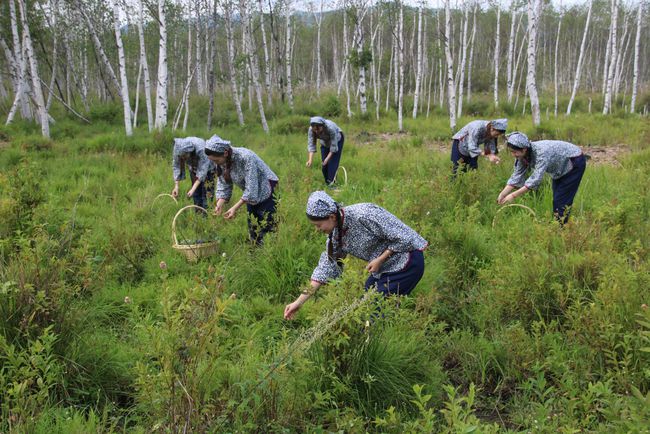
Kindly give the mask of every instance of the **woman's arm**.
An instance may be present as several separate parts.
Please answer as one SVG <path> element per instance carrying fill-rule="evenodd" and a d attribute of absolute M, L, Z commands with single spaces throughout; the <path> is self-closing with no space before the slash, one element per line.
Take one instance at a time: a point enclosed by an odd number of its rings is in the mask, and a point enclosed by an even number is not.
<path fill-rule="evenodd" d="M 310 283 L 310 289 L 303 291 L 297 299 L 293 302 L 287 305 L 286 306 L 284 312 L 284 318 L 289 320 L 293 318 L 297 312 L 308 299 L 319 289 L 322 284 L 319 282 L 312 280 Z"/>

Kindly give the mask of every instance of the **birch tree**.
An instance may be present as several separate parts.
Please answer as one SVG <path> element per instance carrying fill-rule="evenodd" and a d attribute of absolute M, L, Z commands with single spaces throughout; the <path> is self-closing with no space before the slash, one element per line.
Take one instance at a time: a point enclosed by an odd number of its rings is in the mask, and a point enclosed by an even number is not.
<path fill-rule="evenodd" d="M 138 0 L 138 18 L 137 22 L 140 53 L 140 63 L 142 70 L 147 116 L 148 127 L 149 131 L 152 131 L 154 125 L 153 118 L 153 111 L 151 97 L 151 84 L 145 45 L 143 26 L 143 7 L 142 0 Z"/>
<path fill-rule="evenodd" d="M 126 69 L 126 63 L 124 49 L 122 41 L 119 20 L 119 9 L 117 1 L 113 0 L 113 19 L 116 43 L 118 54 L 118 62 L 120 77 L 121 91 L 120 91 L 123 107 L 123 115 L 126 135 L 130 137 L 133 133 L 131 117 L 131 109 L 130 105 L 128 83 Z"/>
<path fill-rule="evenodd" d="M 418 106 L 421 88 L 421 84 L 423 72 L 423 42 L 422 31 L 423 9 L 423 1 L 420 1 L 418 8 L 418 19 L 417 42 L 417 62 L 416 80 L 414 94 L 414 98 L 413 111 L 412 115 L 414 119 L 417 117 Z"/>
<path fill-rule="evenodd" d="M 404 74 L 404 31 L 403 2 L 399 0 L 399 17 L 398 38 L 399 62 L 399 85 L 398 108 L 398 128 L 401 133 L 403 130 L 403 106 L 404 84 L 405 79 Z"/>
<path fill-rule="evenodd" d="M 617 58 L 617 27 L 618 5 L 617 0 L 611 0 L 611 13 L 610 40 L 610 49 L 609 64 L 607 69 L 607 73 L 603 109 L 603 114 L 607 114 L 611 111 L 612 90 Z"/>
<path fill-rule="evenodd" d="M 556 38 L 554 58 L 554 117 L 557 117 L 558 107 L 558 62 L 559 48 L 561 29 L 562 24 L 563 12 L 561 11 L 559 16 L 557 33 Z M 561 3 L 560 6 L 561 9 Z"/>
<path fill-rule="evenodd" d="M 527 89 L 530 99 L 533 124 L 538 127 L 541 122 L 541 118 L 536 78 L 537 42 L 537 34 L 539 23 L 539 19 L 541 7 L 541 0 L 528 0 L 528 49 L 527 53 L 528 61 L 527 84 Z"/>
<path fill-rule="evenodd" d="M 367 111 L 366 82 L 366 67 L 367 61 L 364 49 L 364 40 L 363 23 L 367 10 L 366 0 L 356 0 L 352 3 L 355 10 L 355 20 L 354 41 L 356 42 L 357 64 L 359 71 L 358 85 L 359 95 L 359 100 L 361 113 L 365 115 Z"/>
<path fill-rule="evenodd" d="M 226 0 L 224 3 L 224 18 L 226 31 L 227 47 L 228 54 L 227 54 L 231 88 L 231 92 L 237 115 L 239 124 L 244 126 L 244 120 L 238 88 L 237 84 L 236 73 L 234 62 L 235 55 L 234 50 L 234 34 L 232 26 L 232 7 L 231 0 Z"/>
<path fill-rule="evenodd" d="M 472 85 L 472 74 L 474 53 L 476 30 L 476 24 L 477 26 L 476 18 L 478 7 L 478 2 L 474 3 L 472 31 L 470 42 L 469 64 L 468 68 L 467 93 L 467 98 L 468 103 L 471 99 Z"/>
<path fill-rule="evenodd" d="M 499 103 L 498 96 L 498 86 L 499 68 L 500 60 L 499 56 L 500 52 L 500 20 L 501 12 L 500 3 L 497 2 L 496 28 L 495 33 L 495 39 L 494 62 L 494 104 L 497 108 Z"/>
<path fill-rule="evenodd" d="M 588 8 L 586 21 L 581 44 L 579 54 L 572 91 L 569 102 L 567 108 L 566 114 L 570 116 L 573 103 L 579 87 L 580 81 L 581 72 L 585 55 L 585 50 L 588 32 L 591 18 L 592 8 L 592 0 L 588 0 Z"/>
<path fill-rule="evenodd" d="M 450 0 L 445 0 L 445 24 L 444 47 L 447 66 L 447 82 L 448 104 L 450 124 L 450 127 L 452 131 L 456 129 L 456 89 L 454 77 L 454 64 L 450 46 L 451 36 L 451 23 Z"/>
<path fill-rule="evenodd" d="M 260 28 L 262 36 L 262 41 L 264 56 L 265 67 L 264 71 L 265 77 L 265 85 L 267 93 L 267 104 L 270 106 L 272 103 L 271 71 L 271 65 L 267 41 L 267 37 L 265 28 L 264 13 L 263 5 L 262 0 L 258 0 L 259 9 L 260 17 Z"/>
<path fill-rule="evenodd" d="M 161 129 L 165 127 L 167 123 L 167 117 L 168 103 L 167 94 L 168 76 L 167 53 L 167 38 L 165 0 L 158 0 L 158 18 L 160 38 L 159 41 L 159 54 L 158 63 L 157 86 L 155 124 L 155 129 Z"/>
<path fill-rule="evenodd" d="M 643 13 L 643 4 L 640 0 L 639 2 L 637 14 L 637 24 L 635 41 L 634 58 L 633 76 L 632 89 L 632 93 L 630 105 L 630 113 L 635 113 L 635 108 L 637 96 L 638 81 L 639 73 L 639 62 L 640 40 L 640 36 L 642 28 L 641 26 Z"/>
<path fill-rule="evenodd" d="M 254 39 L 252 35 L 252 12 L 247 9 L 247 0 L 240 0 L 240 11 L 243 27 L 244 25 L 244 44 L 246 48 L 246 55 L 250 71 L 251 71 L 251 77 L 255 91 L 258 108 L 263 129 L 268 135 L 269 129 L 265 115 L 263 103 L 262 89 L 259 77 L 259 68 Z"/>
<path fill-rule="evenodd" d="M 35 55 L 32 41 L 28 24 L 25 0 L 18 0 L 21 18 L 23 37 L 22 43 L 26 59 L 29 65 L 29 70 L 32 81 L 32 90 L 37 109 L 39 121 L 41 126 L 41 132 L 44 137 L 50 138 L 49 123 L 49 116 L 46 108 L 40 80 L 37 61 Z"/>
<path fill-rule="evenodd" d="M 294 108 L 294 103 L 292 81 L 292 48 L 291 27 L 292 5 L 290 0 L 285 5 L 286 32 L 285 61 L 287 85 L 287 97 L 289 106 L 292 111 Z"/>
<path fill-rule="evenodd" d="M 457 110 L 457 117 L 461 117 L 462 113 L 463 100 L 465 72 L 467 52 L 468 36 L 469 10 L 468 6 L 464 5 L 463 21 L 463 25 L 461 37 L 461 49 L 459 71 L 458 89 Z"/>

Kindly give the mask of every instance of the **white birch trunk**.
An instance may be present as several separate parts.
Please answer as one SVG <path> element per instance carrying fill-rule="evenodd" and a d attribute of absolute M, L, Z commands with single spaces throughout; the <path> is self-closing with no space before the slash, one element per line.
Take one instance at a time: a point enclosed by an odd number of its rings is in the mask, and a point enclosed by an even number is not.
<path fill-rule="evenodd" d="M 623 35 L 620 40 L 620 43 L 617 50 L 617 59 L 614 76 L 613 86 L 613 90 L 614 98 L 618 96 L 622 74 L 623 66 L 631 37 L 628 39 L 629 23 L 629 15 L 624 13 L 625 17 L 624 24 L 623 29 L 624 27 Z"/>
<path fill-rule="evenodd" d="M 445 0 L 445 36 L 444 43 L 445 55 L 447 66 L 447 82 L 448 104 L 450 127 L 453 132 L 456 128 L 456 88 L 454 80 L 454 64 L 450 46 L 451 40 L 451 25 L 450 0 Z"/>
<path fill-rule="evenodd" d="M 149 131 L 152 131 L 154 125 L 153 118 L 153 110 L 151 98 L 151 84 L 145 45 L 143 27 L 142 25 L 143 21 L 143 9 L 142 0 L 138 0 L 138 19 L 137 23 L 140 49 L 140 63 L 142 68 L 145 99 L 147 114 L 148 127 Z"/>
<path fill-rule="evenodd" d="M 564 13 L 560 12 L 558 23 L 558 27 L 557 31 L 555 48 L 554 59 L 554 117 L 557 117 L 558 109 L 558 65 L 559 45 L 561 30 L 563 14 Z"/>
<path fill-rule="evenodd" d="M 363 21 L 367 10 L 364 1 L 356 3 L 356 9 L 355 36 L 358 60 L 362 62 L 364 36 L 363 29 Z M 359 96 L 360 110 L 363 115 L 367 114 L 366 80 L 366 70 L 365 65 L 361 62 L 359 66 L 359 79 L 358 84 Z"/>
<path fill-rule="evenodd" d="M 17 23 L 17 17 L 14 0 L 9 0 L 10 17 L 14 52 L 13 57 L 15 60 L 17 76 L 17 86 L 14 90 L 14 100 L 6 121 L 7 126 L 12 122 L 19 107 L 20 108 L 23 119 L 30 120 L 33 118 L 29 103 L 27 76 L 27 70 L 28 66 L 25 58 Z"/>
<path fill-rule="evenodd" d="M 294 106 L 294 102 L 292 82 L 292 53 L 291 24 L 292 6 L 290 1 L 286 5 L 286 36 L 285 57 L 285 61 L 287 84 L 287 96 L 289 107 L 293 112 Z"/>
<path fill-rule="evenodd" d="M 471 35 L 470 44 L 469 62 L 467 74 L 468 77 L 467 82 L 467 94 L 466 99 L 469 103 L 471 99 L 472 85 L 472 76 L 473 62 L 475 42 L 476 28 L 476 18 L 478 6 L 478 2 L 474 5 L 473 18 L 472 31 Z"/>
<path fill-rule="evenodd" d="M 501 11 L 499 2 L 497 5 L 497 15 L 496 24 L 495 39 L 494 62 L 494 104 L 497 108 L 499 103 L 498 94 L 498 83 L 500 58 L 500 19 Z"/>
<path fill-rule="evenodd" d="M 160 37 L 159 42 L 159 56 L 157 80 L 156 110 L 155 115 L 155 129 L 163 129 L 167 123 L 168 100 L 167 95 L 168 74 L 167 55 L 167 37 L 166 20 L 165 16 L 166 12 L 164 4 L 166 0 L 158 0 L 158 17 Z"/>
<path fill-rule="evenodd" d="M 49 125 L 49 116 L 46 108 L 38 71 L 38 67 L 34 52 L 33 46 L 28 24 L 26 8 L 24 0 L 18 0 L 20 12 L 23 35 L 23 49 L 25 52 L 25 56 L 29 64 L 30 73 L 32 81 L 32 90 L 37 109 L 39 119 L 41 126 L 42 135 L 47 138 L 50 138 Z"/>
<path fill-rule="evenodd" d="M 460 49 L 461 53 L 459 77 L 458 87 L 457 112 L 457 117 L 460 118 L 462 114 L 465 73 L 467 52 L 469 13 L 469 8 L 464 5 L 463 26 L 461 38 L 461 47 Z"/>
<path fill-rule="evenodd" d="M 614 18 L 610 14 L 610 24 L 607 43 L 606 46 L 606 50 L 605 57 L 602 70 L 603 70 L 602 75 L 602 92 L 603 97 L 605 94 L 608 74 L 609 72 L 610 57 L 611 53 L 612 42 L 612 38 L 614 22 Z"/>
<path fill-rule="evenodd" d="M 537 35 L 541 5 L 541 0 L 528 0 L 528 48 L 527 55 L 528 59 L 527 88 L 528 94 L 530 98 L 533 123 L 535 126 L 539 126 L 541 122 L 541 118 L 536 78 L 537 42 Z"/>
<path fill-rule="evenodd" d="M 617 58 L 617 26 L 618 4 L 617 0 L 611 0 L 611 34 L 610 32 L 611 40 L 611 52 L 609 62 L 605 91 L 603 110 L 603 114 L 608 114 L 611 110 L 612 93 L 615 70 Z"/>
<path fill-rule="evenodd" d="M 246 7 L 247 0 L 240 0 L 240 11 L 242 19 L 242 25 L 244 25 L 244 33 L 246 53 L 251 73 L 254 90 L 255 88 L 256 100 L 260 115 L 260 119 L 264 130 L 268 135 L 269 129 L 265 115 L 263 103 L 262 87 L 260 82 L 259 73 L 259 68 L 255 45 L 252 33 L 252 11 L 248 11 Z"/>
<path fill-rule="evenodd" d="M 228 66 L 230 78 L 231 89 L 233 100 L 236 110 L 239 124 L 244 126 L 244 120 L 238 88 L 234 63 L 234 35 L 232 27 L 231 8 L 230 0 L 226 0 L 224 7 L 224 16 L 225 22 L 227 43 L 228 59 Z"/>
<path fill-rule="evenodd" d="M 639 69 L 639 62 L 640 40 L 641 26 L 643 11 L 643 3 L 639 2 L 637 14 L 637 25 L 635 41 L 634 60 L 633 74 L 632 93 L 630 105 L 630 113 L 635 113 L 635 109 L 636 104 L 638 83 Z"/>
<path fill-rule="evenodd" d="M 262 41 L 264 53 L 265 71 L 264 69 L 265 79 L 265 84 L 267 95 L 267 103 L 269 106 L 272 105 L 272 98 L 271 75 L 271 66 L 268 47 L 265 27 L 264 16 L 264 12 L 262 0 L 258 0 L 259 9 L 260 15 L 260 27 L 262 35 Z"/>
<path fill-rule="evenodd" d="M 423 72 L 423 43 L 422 30 L 423 8 L 423 3 L 421 2 L 418 8 L 418 19 L 417 42 L 417 67 L 415 88 L 414 95 L 414 100 L 413 111 L 412 115 L 415 120 L 417 117 L 418 105 L 420 96 L 422 76 Z"/>
<path fill-rule="evenodd" d="M 126 71 L 126 63 L 119 22 L 119 9 L 117 1 L 113 0 L 113 19 L 116 43 L 118 54 L 118 62 L 119 68 L 121 89 L 120 94 L 122 99 L 123 109 L 123 114 L 125 129 L 126 136 L 132 136 L 133 132 L 132 126 L 131 109 L 130 105 L 128 83 Z"/>
<path fill-rule="evenodd" d="M 320 3 L 320 8 L 318 14 L 314 9 L 312 12 L 317 27 L 316 50 L 316 92 L 318 97 L 320 97 L 321 87 L 321 33 L 323 17 L 323 1 L 321 0 Z"/>
<path fill-rule="evenodd" d="M 398 35 L 399 41 L 398 47 L 399 51 L 399 85 L 398 108 L 398 129 L 401 133 L 403 130 L 403 106 L 404 84 L 405 79 L 404 74 L 404 34 L 403 2 L 400 0 L 399 25 Z"/>
<path fill-rule="evenodd" d="M 570 99 L 567 108 L 566 114 L 570 116 L 573 103 L 579 87 L 581 71 L 585 54 L 585 50 L 589 26 L 590 24 L 592 9 L 592 0 L 589 0 L 587 16 L 580 49 L 572 91 Z"/>

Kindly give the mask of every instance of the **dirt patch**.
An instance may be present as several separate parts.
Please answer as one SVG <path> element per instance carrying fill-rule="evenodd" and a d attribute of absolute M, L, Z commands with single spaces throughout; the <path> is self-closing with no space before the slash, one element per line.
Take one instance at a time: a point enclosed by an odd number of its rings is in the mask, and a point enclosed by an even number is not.
<path fill-rule="evenodd" d="M 392 140 L 398 140 L 406 138 L 410 136 L 408 133 L 371 133 L 366 131 L 362 131 L 354 137 L 357 144 L 365 144 L 381 142 L 388 142 Z"/>
<path fill-rule="evenodd" d="M 628 155 L 631 151 L 628 145 L 622 144 L 610 146 L 588 146 L 582 147 L 584 153 L 590 157 L 590 162 L 597 164 L 606 164 L 616 166 L 621 166 L 620 159 L 623 157 Z"/>

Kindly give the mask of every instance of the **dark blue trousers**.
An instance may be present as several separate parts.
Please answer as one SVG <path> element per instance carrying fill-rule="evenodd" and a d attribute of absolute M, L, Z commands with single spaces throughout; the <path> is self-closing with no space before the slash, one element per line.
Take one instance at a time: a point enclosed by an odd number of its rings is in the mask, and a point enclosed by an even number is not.
<path fill-rule="evenodd" d="M 466 173 L 469 170 L 476 170 L 478 167 L 478 156 L 476 157 L 465 156 L 460 153 L 459 148 L 459 140 L 453 140 L 452 147 L 451 156 L 451 160 L 453 164 L 453 175 L 455 176 L 457 173 L 459 165 L 463 164 L 462 165 L 461 170 Z"/>
<path fill-rule="evenodd" d="M 405 268 L 400 271 L 392 273 L 383 273 L 379 279 L 376 278 L 371 275 L 367 280 L 365 284 L 365 289 L 367 290 L 374 287 L 376 291 L 386 296 L 393 295 L 406 295 L 410 294 L 422 277 L 424 272 L 424 257 L 422 251 L 416 250 L 409 252 L 409 260 Z"/>
<path fill-rule="evenodd" d="M 579 187 L 582 178 L 586 168 L 586 160 L 583 154 L 571 159 L 573 166 L 572 170 L 562 177 L 553 181 L 552 185 L 553 195 L 553 207 L 555 218 L 562 224 L 566 223 L 569 219 L 570 213 L 570 208 L 573 204 L 574 199 Z"/>
<path fill-rule="evenodd" d="M 214 196 L 215 191 L 214 172 L 210 171 L 207 175 L 205 181 L 201 182 L 196 190 L 192 196 L 193 201 L 194 205 L 199 206 L 207 210 L 208 204 L 208 198 L 211 200 Z M 191 182 L 193 183 L 196 179 L 196 176 L 194 172 L 190 173 Z"/>
<path fill-rule="evenodd" d="M 330 184 L 334 181 L 339 165 L 344 143 L 344 136 L 341 132 L 341 138 L 338 144 L 338 151 L 334 153 L 332 157 L 328 162 L 328 164 L 322 167 L 322 172 L 325 179 L 326 184 Z M 320 146 L 321 154 L 321 161 L 325 160 L 325 159 L 329 153 L 329 147 Z"/>
<path fill-rule="evenodd" d="M 247 204 L 249 237 L 252 242 L 259 246 L 263 244 L 263 239 L 266 234 L 275 230 L 276 226 L 275 216 L 277 204 L 275 190 L 277 183 L 276 181 L 270 181 L 272 192 L 269 198 L 255 205 Z"/>

